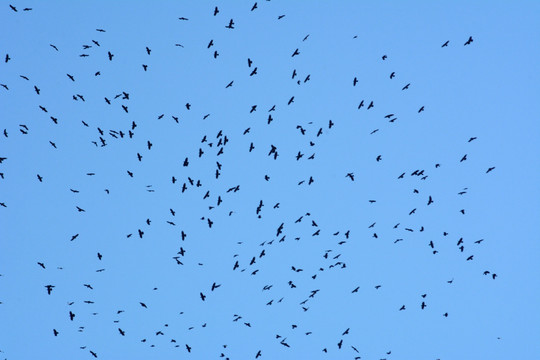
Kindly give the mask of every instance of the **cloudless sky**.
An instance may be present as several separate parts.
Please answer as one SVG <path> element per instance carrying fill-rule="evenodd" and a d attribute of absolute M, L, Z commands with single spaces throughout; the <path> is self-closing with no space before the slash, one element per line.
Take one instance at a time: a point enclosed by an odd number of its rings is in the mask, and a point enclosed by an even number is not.
<path fill-rule="evenodd" d="M 539 225 L 540 221 L 539 70 L 540 3 L 533 1 L 501 2 L 439 1 L 269 1 L 253 1 L 12 1 L 0 5 L 0 177 L 0 359 L 93 359 L 92 351 L 100 359 L 254 359 L 259 350 L 261 359 L 535 359 L 540 352 Z"/>

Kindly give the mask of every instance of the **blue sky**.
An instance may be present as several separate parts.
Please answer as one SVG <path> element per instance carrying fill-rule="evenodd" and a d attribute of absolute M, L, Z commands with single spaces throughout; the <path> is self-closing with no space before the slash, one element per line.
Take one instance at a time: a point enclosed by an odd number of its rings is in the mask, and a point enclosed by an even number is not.
<path fill-rule="evenodd" d="M 489 359 L 534 358 L 540 351 L 539 241 L 536 229 L 540 218 L 538 94 L 538 2 L 339 2 L 274 0 L 253 2 L 15 1 L 0 8 L 0 123 L 0 151 L 0 354 L 2 359 L 56 358 L 99 359 L 251 359 L 261 350 L 260 359 Z"/>

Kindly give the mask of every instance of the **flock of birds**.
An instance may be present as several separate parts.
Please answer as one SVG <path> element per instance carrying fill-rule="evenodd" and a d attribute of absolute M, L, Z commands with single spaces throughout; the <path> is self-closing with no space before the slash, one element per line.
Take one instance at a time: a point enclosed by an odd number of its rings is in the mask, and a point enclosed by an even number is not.
<path fill-rule="evenodd" d="M 228 185 L 220 192 L 219 188 L 221 176 L 234 161 L 224 156 L 230 143 L 244 142 L 257 127 L 271 126 L 277 113 L 283 114 L 297 102 L 294 95 L 282 104 L 275 104 L 265 109 L 253 104 L 245 113 L 265 112 L 265 125 L 253 124 L 238 134 L 230 134 L 224 129 L 205 134 L 187 156 L 171 156 L 171 160 L 179 161 L 183 175 L 162 173 L 158 175 L 167 178 L 175 198 L 180 199 L 183 194 L 200 189 L 207 211 L 198 217 L 211 232 L 218 225 L 213 214 L 226 206 L 226 217 L 251 216 L 237 209 L 234 195 L 244 187 L 243 183 Z M 323 289 L 316 284 L 323 271 L 343 270 L 355 259 L 343 260 L 347 255 L 346 244 L 358 240 L 351 229 L 330 229 L 319 226 L 317 217 L 309 211 L 291 219 L 283 219 L 272 225 L 272 234 L 260 236 L 272 239 L 261 241 L 257 253 L 233 255 L 228 271 L 256 276 L 263 271 L 273 272 L 272 267 L 256 267 L 274 254 L 273 247 L 281 243 L 320 236 L 328 238 L 332 248 L 320 253 L 320 266 L 310 269 L 280 263 L 279 254 L 275 255 L 273 267 L 289 267 L 292 278 L 286 282 L 286 289 L 266 302 L 264 308 L 287 302 L 294 289 L 311 287 L 295 310 L 306 314 Z M 131 94 L 127 89 L 113 94 L 103 94 L 100 100 L 109 106 L 118 108 L 130 118 L 128 127 L 108 131 L 83 119 L 79 125 L 92 136 L 92 151 L 99 151 L 112 145 L 128 147 L 141 168 L 153 150 L 161 145 L 160 138 L 142 139 L 146 134 L 137 131 L 143 120 L 132 114 L 130 108 Z M 267 147 L 248 140 L 243 150 L 246 156 L 258 156 L 279 161 L 283 158 L 294 159 L 298 162 L 315 160 L 318 141 L 324 136 L 332 136 L 333 129 L 344 125 L 339 120 L 326 120 L 325 125 L 313 130 L 312 123 L 295 125 L 291 132 L 306 140 L 307 150 L 290 153 L 273 144 Z M 180 206 L 178 200 L 171 200 L 170 204 L 162 205 L 170 215 L 164 222 L 176 228 L 178 251 L 167 258 L 188 274 L 188 266 L 197 267 L 204 266 L 190 258 L 190 242 L 198 236 L 183 229 L 174 209 Z M 62 49 L 54 44 L 48 44 L 50 50 L 63 56 L 100 57 L 103 68 L 110 62 L 120 61 L 114 49 L 104 49 L 108 41 L 107 30 L 98 28 L 92 41 L 82 45 L 82 54 L 62 54 Z M 362 359 L 362 348 L 348 339 L 355 330 L 355 324 L 351 324 L 327 344 L 320 344 L 319 352 L 330 353 L 342 359 L 346 351 L 354 359 Z M 43 92 L 52 91 L 52 85 L 34 83 L 30 75 L 20 73 L 19 77 L 35 93 L 36 107 L 58 128 L 63 127 L 61 116 L 39 100 Z M 166 324 L 162 328 L 136 341 L 154 348 L 156 337 L 169 337 L 170 344 L 188 354 L 197 356 L 199 349 L 168 333 Z M 466 240 L 464 235 L 455 238 L 455 246 L 466 262 L 474 260 L 474 252 L 480 250 L 484 239 Z M 74 303 L 95 304 L 94 300 L 77 299 L 67 302 L 65 313 L 71 322 L 80 321 L 78 331 L 83 333 L 85 317 L 90 314 L 100 316 L 98 312 L 86 311 L 82 316 L 71 307 Z M 225 280 L 201 285 L 197 295 L 201 302 L 207 303 L 214 293 L 225 290 L 229 285 Z M 32 132 L 32 119 L 16 128 L 4 128 L 2 132 L 4 141 L 16 141 Z M 148 218 L 136 228 L 126 231 L 126 239 L 151 241 L 148 231 L 155 219 Z M 396 174 L 396 182 L 411 177 L 427 182 L 431 173 L 443 165 L 438 163 L 431 169 L 414 169 Z M 270 204 L 264 199 L 254 199 L 253 211 L 257 219 L 262 219 L 266 207 L 279 214 L 280 208 L 289 198 Z M 206 170 L 215 185 L 209 185 L 210 180 L 188 172 L 202 157 L 212 159 L 213 167 Z M 406 311 L 413 307 L 430 311 L 429 293 L 422 293 L 417 304 L 400 304 L 394 308 L 396 312 Z M 64 81 L 77 84 L 79 77 L 93 77 L 97 79 L 106 75 L 105 71 L 98 69 L 91 73 L 66 73 Z M 156 55 L 151 44 L 143 44 L 140 49 L 148 58 L 148 62 L 140 65 L 141 72 L 152 73 L 152 59 Z M 294 68 L 289 78 L 299 85 L 308 85 L 313 76 Z M 52 325 L 49 334 L 39 334 L 43 337 L 60 338 L 73 329 Z M 17 53 L 4 54 L 3 74 L 11 72 L 10 66 L 21 59 Z M 398 220 L 392 228 L 411 234 L 425 232 L 424 226 L 417 228 L 402 225 Z M 245 62 L 248 77 L 257 76 L 260 66 L 250 57 Z M 131 329 L 123 326 L 120 319 L 107 326 L 115 327 L 118 336 L 129 337 Z M 97 101 L 96 97 L 85 95 L 82 88 L 69 99 L 76 102 Z M 355 110 L 370 110 L 377 106 L 374 99 L 361 99 Z M 102 350 L 85 343 L 79 347 L 93 358 L 99 358 Z M 61 284 L 43 283 L 43 295 L 53 297 Z M 284 335 L 276 334 L 275 339 L 282 348 L 294 348 L 295 344 Z M 303 179 L 291 181 L 298 186 L 310 186 L 318 180 L 314 174 Z M 75 201 L 86 189 L 67 184 L 64 190 L 71 193 Z M 258 325 L 240 315 L 235 313 L 232 317 L 232 322 L 241 322 L 247 328 Z M 341 174 L 343 184 L 357 182 L 357 176 L 353 170 Z M 221 19 L 224 31 L 235 31 L 237 24 L 235 19 Z M 10 161 L 10 157 L 0 154 L 0 179 L 10 178 L 10 173 L 2 171 L 1 166 Z M 85 216 L 92 213 L 86 206 L 73 203 L 73 211 Z M 437 207 L 437 198 L 430 194 L 424 194 L 426 207 Z M 434 256 L 439 253 L 437 240 L 430 240 L 425 245 Z M 36 271 L 50 271 L 50 266 L 42 259 L 36 259 Z M 124 176 L 136 179 L 142 171 L 132 168 L 123 170 Z M 82 230 L 67 239 L 66 245 L 77 243 L 84 236 Z M 307 232 L 296 236 L 294 227 L 303 222 L 309 224 Z M 376 230 L 377 222 L 373 221 L 368 227 L 372 233 L 372 238 L 380 240 L 380 232 Z M 107 261 L 107 254 L 101 250 L 94 255 L 98 264 Z M 208 16 L 219 19 L 221 10 L 217 6 L 208 10 Z M 291 62 L 303 54 L 299 47 L 290 51 Z M 12 84 L 0 83 L 4 98 L 12 89 Z M 35 182 L 47 183 L 47 174 L 35 173 Z M 259 348 L 251 355 L 256 359 L 265 357 L 265 348 Z M 494 280 L 498 274 L 486 268 L 481 275 Z M 221 85 L 225 92 L 236 85 L 234 78 Z M 390 111 L 384 118 L 390 125 L 399 118 Z M 273 173 L 266 173 L 258 187 L 272 181 Z M 0 198 L 1 211 L 8 212 L 11 204 Z M 56 151 L 62 151 L 62 146 L 52 139 L 47 142 Z M 228 359 L 227 345 L 223 345 L 222 350 L 216 357 Z M 428 111 L 428 104 L 417 107 L 417 117 Z M 350 295 L 361 293 L 362 286 L 353 286 L 348 291 Z M 212 52 L 217 43 L 211 38 L 204 46 Z M 362 85 L 359 77 L 351 76 L 351 87 Z M 405 218 L 415 215 L 420 208 L 416 206 L 404 214 Z M 179 115 L 170 115 L 169 119 L 178 125 L 183 122 Z M 18 9 L 12 5 L 8 5 L 14 13 L 29 12 L 31 8 Z M 372 160 L 374 164 L 385 161 L 383 154 L 377 154 Z M 261 291 L 270 293 L 276 284 L 265 284 Z M 135 149 L 131 139 L 143 141 L 144 147 Z M 100 291 L 93 283 L 82 283 L 90 291 Z M 153 305 L 136 299 L 141 309 L 148 309 Z M 474 45 L 472 36 L 458 45 L 463 46 Z M 422 191 L 422 182 L 419 186 L 410 190 L 419 197 Z M 439 52 L 452 45 L 449 40 L 443 40 Z M 467 153 L 455 160 L 457 164 L 467 161 Z M 254 2 L 250 11 L 260 11 L 261 4 Z M 151 193 L 159 191 L 149 184 L 144 191 Z M 192 111 L 193 104 L 185 102 L 185 112 Z M 221 54 L 215 49 L 210 57 L 217 60 Z M 375 136 L 381 130 L 377 128 L 364 135 Z M 402 91 L 408 91 L 412 83 L 400 85 Z M 483 172 L 491 173 L 496 167 L 487 165 Z M 385 285 L 376 283 L 372 288 L 377 292 Z M 388 73 L 389 80 L 395 81 L 396 71 Z M 386 54 L 379 54 L 381 62 L 390 60 Z M 390 358 L 393 351 L 386 349 L 383 358 Z M 113 190 L 113 186 L 103 189 L 108 197 Z M 214 114 L 204 114 L 199 121 L 205 121 Z M 451 315 L 444 310 L 439 316 L 443 319 Z M 189 22 L 188 17 L 178 17 L 176 21 Z M 444 231 L 443 240 L 455 235 Z M 100 267 L 95 272 L 105 274 L 106 267 Z M 157 120 L 167 119 L 165 114 L 157 114 Z M 404 237 L 393 240 L 394 245 L 404 241 Z M 309 34 L 300 39 L 302 43 L 310 40 Z M 468 142 L 477 141 L 477 136 L 469 136 Z M 469 189 L 465 188 L 456 195 L 465 195 Z M 169 45 L 187 49 L 182 43 Z M 99 174 L 88 171 L 85 175 L 92 177 Z M 317 330 L 303 331 L 307 337 Z M 116 315 L 120 316 L 125 310 L 117 310 Z M 213 321 L 207 318 L 202 327 Z M 291 329 L 298 329 L 300 325 L 292 324 Z M 466 215 L 465 209 L 459 209 L 460 214 Z M 303 246 L 310 247 L 310 242 L 303 242 Z M 280 15 L 275 21 L 283 19 L 286 15 Z M 454 279 L 444 279 L 449 285 Z M 218 226 L 227 227 L 222 220 Z M 369 204 L 377 201 L 369 198 Z M 238 276 L 238 281 L 246 281 Z"/>

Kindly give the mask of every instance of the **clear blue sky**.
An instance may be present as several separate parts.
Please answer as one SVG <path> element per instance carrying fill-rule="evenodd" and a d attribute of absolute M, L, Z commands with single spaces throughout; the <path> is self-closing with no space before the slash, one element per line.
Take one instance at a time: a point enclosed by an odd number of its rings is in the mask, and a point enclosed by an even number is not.
<path fill-rule="evenodd" d="M 399 1 L 259 1 L 252 12 L 253 1 L 115 1 L 14 1 L 0 6 L 0 132 L 0 189 L 0 359 L 93 359 L 92 351 L 100 359 L 254 359 L 260 349 L 260 359 L 534 359 L 540 354 L 539 265 L 540 176 L 538 39 L 540 2 Z"/>

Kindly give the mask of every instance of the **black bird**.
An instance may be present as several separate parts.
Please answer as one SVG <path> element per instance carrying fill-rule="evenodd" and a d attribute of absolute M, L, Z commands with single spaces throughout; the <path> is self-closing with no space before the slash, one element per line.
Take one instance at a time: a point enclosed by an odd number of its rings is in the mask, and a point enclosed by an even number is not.
<path fill-rule="evenodd" d="M 368 110 L 374 107 L 374 103 L 375 102 L 371 101 L 367 108 Z"/>
<path fill-rule="evenodd" d="M 424 111 L 424 106 L 422 106 L 418 111 L 419 114 L 421 112 Z"/>
<path fill-rule="evenodd" d="M 234 81 L 232 81 L 225 87 L 228 88 L 232 86 Z"/>
<path fill-rule="evenodd" d="M 358 82 L 358 80 L 356 76 L 353 80 L 353 86 L 357 86 L 356 85 Z"/>
<path fill-rule="evenodd" d="M 466 45 L 470 45 L 473 41 L 473 39 L 471 35 L 468 40 L 463 44 Z"/>
<path fill-rule="evenodd" d="M 75 81 L 75 80 L 73 76 L 69 74 L 66 74 L 70 80 Z"/>
<path fill-rule="evenodd" d="M 447 47 L 449 43 L 449 40 L 445 42 L 441 47 Z"/>
<path fill-rule="evenodd" d="M 221 286 L 221 284 L 216 284 L 215 282 L 212 284 L 211 291 L 213 291 Z"/>
<path fill-rule="evenodd" d="M 80 212 L 85 212 L 85 210 L 77 206 L 76 207 L 79 213 Z"/>
<path fill-rule="evenodd" d="M 51 285 L 47 285 L 44 287 L 46 287 L 48 295 L 50 295 L 52 291 L 52 289 L 56 286 Z"/>
<path fill-rule="evenodd" d="M 390 79 L 393 79 L 395 76 L 395 72 L 392 72 L 390 75 Z"/>
<path fill-rule="evenodd" d="M 225 27 L 229 29 L 234 29 L 234 23 L 233 19 L 230 19 L 229 24 L 226 26 Z"/>
<path fill-rule="evenodd" d="M 402 90 L 405 90 L 409 88 L 410 84 L 409 82 L 408 84 L 403 87 Z"/>
<path fill-rule="evenodd" d="M 299 55 L 300 53 L 299 54 L 299 49 L 297 48 L 293 53 L 291 57 L 293 57 Z"/>
<path fill-rule="evenodd" d="M 495 167 L 491 167 L 487 169 L 486 173 L 488 173 L 495 169 Z"/>
<path fill-rule="evenodd" d="M 354 173 L 349 173 L 345 176 L 348 177 L 352 180 L 350 181 L 354 181 Z"/>
<path fill-rule="evenodd" d="M 429 204 L 433 203 L 433 201 L 431 196 L 430 194 L 427 205 L 431 205 Z"/>
<path fill-rule="evenodd" d="M 466 160 L 467 160 L 467 154 L 466 154 L 461 158 L 460 162 L 462 162 Z"/>
<path fill-rule="evenodd" d="M 113 54 L 109 51 L 108 50 L 108 55 L 109 61 L 113 61 L 112 60 L 114 56 L 114 54 Z"/>
<path fill-rule="evenodd" d="M 216 16 L 219 12 L 219 10 L 217 6 L 216 6 L 214 10 L 214 11 L 213 15 Z"/>
<path fill-rule="evenodd" d="M 54 336 L 58 336 L 59 332 L 55 329 L 53 329 Z"/>
<path fill-rule="evenodd" d="M 69 314 L 70 320 L 73 321 L 73 318 L 74 320 L 75 314 L 74 313 L 70 311 Z"/>
<path fill-rule="evenodd" d="M 118 328 L 118 330 L 122 336 L 125 336 L 125 331 L 124 331 L 120 328 Z"/>

